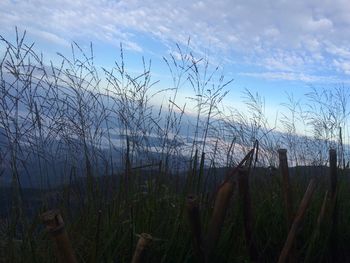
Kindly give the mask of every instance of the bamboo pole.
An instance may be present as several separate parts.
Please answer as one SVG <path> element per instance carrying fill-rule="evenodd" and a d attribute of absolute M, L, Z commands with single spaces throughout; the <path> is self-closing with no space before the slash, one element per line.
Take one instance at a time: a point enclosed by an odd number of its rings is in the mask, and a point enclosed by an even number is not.
<path fill-rule="evenodd" d="M 194 251 L 198 260 L 198 262 L 204 262 L 204 253 L 203 248 L 202 233 L 200 219 L 199 210 L 199 206 L 197 198 L 191 195 L 187 197 L 187 205 L 186 205 L 189 223 L 193 238 L 193 245 Z"/>
<path fill-rule="evenodd" d="M 284 197 L 285 208 L 285 212 L 287 220 L 287 230 L 288 228 L 288 231 L 292 224 L 293 220 L 293 208 L 292 199 L 291 188 L 289 178 L 289 173 L 287 155 L 287 150 L 285 149 L 280 149 L 278 150 L 279 158 L 279 167 L 281 171 L 282 175 L 282 181 Z"/>
<path fill-rule="evenodd" d="M 212 216 L 210 221 L 206 238 L 206 251 L 207 255 L 205 256 L 209 259 L 218 241 L 224 221 L 230 199 L 233 193 L 234 187 L 234 183 L 232 180 L 228 180 L 223 184 L 221 185 L 217 193 Z"/>
<path fill-rule="evenodd" d="M 311 200 L 312 197 L 316 187 L 316 183 L 315 179 L 311 179 L 306 191 L 300 204 L 295 218 L 289 231 L 288 236 L 281 253 L 279 258 L 278 263 L 284 263 L 288 261 L 289 255 L 294 243 L 296 236 L 298 230 L 303 219 L 310 204 Z"/>
<path fill-rule="evenodd" d="M 240 168 L 239 171 L 238 181 L 239 185 L 239 193 L 241 197 L 242 204 L 243 210 L 243 219 L 245 235 L 246 243 L 248 251 L 249 251 L 250 259 L 254 262 L 258 260 L 258 252 L 255 240 L 253 236 L 253 218 L 252 213 L 251 198 L 249 186 L 249 170 L 246 168 Z"/>
<path fill-rule="evenodd" d="M 56 245 L 56 251 L 57 257 L 61 263 L 77 263 L 77 261 L 73 250 L 67 233 L 65 229 L 64 221 L 59 210 L 52 210 L 42 213 L 41 218 L 46 227 L 47 232 L 48 232 Z"/>
<path fill-rule="evenodd" d="M 140 263 L 144 261 L 142 261 L 145 250 L 149 247 L 152 242 L 153 239 L 152 236 L 146 233 L 141 233 L 135 249 L 131 263 Z"/>
<path fill-rule="evenodd" d="M 235 176 L 243 165 L 248 163 L 251 164 L 254 153 L 256 149 L 254 146 L 246 155 L 236 167 L 230 170 L 225 179 L 221 184 L 218 189 L 215 200 L 214 207 L 211 219 L 209 223 L 208 229 L 205 241 L 205 260 L 209 262 L 210 259 L 219 239 L 221 231 L 224 221 L 229 203 L 231 197 L 233 193 L 235 183 L 233 181 Z"/>
<path fill-rule="evenodd" d="M 282 183 L 284 199 L 284 203 L 286 220 L 286 226 L 287 232 L 288 232 L 293 222 L 293 216 L 294 212 L 292 198 L 292 194 L 289 176 L 288 160 L 287 155 L 287 150 L 285 149 L 280 149 L 278 150 L 279 158 L 279 167 L 281 171 L 282 177 Z M 295 247 L 292 247 L 290 252 L 289 255 L 289 262 L 292 263 L 296 262 L 295 257 Z"/>

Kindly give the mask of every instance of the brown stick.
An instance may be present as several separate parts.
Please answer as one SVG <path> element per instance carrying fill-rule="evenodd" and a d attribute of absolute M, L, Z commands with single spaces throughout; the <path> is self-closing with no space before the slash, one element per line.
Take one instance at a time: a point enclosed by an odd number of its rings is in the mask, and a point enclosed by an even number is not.
<path fill-rule="evenodd" d="M 69 239 L 67 232 L 66 233 L 64 222 L 59 210 L 51 210 L 41 214 L 41 218 L 43 222 L 46 226 L 46 230 L 54 241 L 56 245 L 56 249 L 57 257 L 61 263 L 77 263 L 77 261 Z"/>
<path fill-rule="evenodd" d="M 133 257 L 131 263 L 141 263 L 142 261 L 143 255 L 148 246 L 151 244 L 153 238 L 152 237 L 152 236 L 146 233 L 141 233 L 135 249 Z"/>
<path fill-rule="evenodd" d="M 289 229 L 292 224 L 293 220 L 293 210 L 292 197 L 290 184 L 289 179 L 289 173 L 287 157 L 287 150 L 285 149 L 280 149 L 278 150 L 279 158 L 279 166 L 282 174 L 283 190 L 284 196 L 285 210 L 287 221 L 287 229 Z"/>
<path fill-rule="evenodd" d="M 239 193 L 241 197 L 242 204 L 243 210 L 243 216 L 245 235 L 247 247 L 250 255 L 250 259 L 254 262 L 258 260 L 258 253 L 255 240 L 253 236 L 253 220 L 251 203 L 251 199 L 249 185 L 249 170 L 246 168 L 240 168 L 239 171 L 238 181 L 239 185 Z"/>
<path fill-rule="evenodd" d="M 303 219 L 305 215 L 307 208 L 309 207 L 312 196 L 316 187 L 316 183 L 315 179 L 311 179 L 306 191 L 300 204 L 295 218 L 288 234 L 287 240 L 286 241 L 279 258 L 278 263 L 285 263 L 289 257 L 290 252 L 293 246 L 295 240 L 296 234 Z"/>
<path fill-rule="evenodd" d="M 229 202 L 232 195 L 233 194 L 234 184 L 231 180 L 227 180 L 224 184 L 221 185 L 217 193 L 212 216 L 210 221 L 206 238 L 206 244 L 207 254 L 206 256 L 208 260 L 218 241 L 224 221 Z"/>
<path fill-rule="evenodd" d="M 204 262 L 204 254 L 203 250 L 202 233 L 200 220 L 199 211 L 199 206 L 197 198 L 191 195 L 187 197 L 187 211 L 189 223 L 193 238 L 193 248 L 199 262 Z"/>
<path fill-rule="evenodd" d="M 227 174 L 225 179 L 223 183 L 220 185 L 222 185 L 228 181 L 228 180 L 232 180 L 234 176 L 235 176 L 239 169 L 240 168 L 242 168 L 244 164 L 253 158 L 253 156 L 255 149 L 253 149 L 255 148 L 251 149 L 241 161 L 235 168 L 231 169 L 229 173 Z"/>
<path fill-rule="evenodd" d="M 229 202 L 231 197 L 233 193 L 234 185 L 233 178 L 237 173 L 240 168 L 249 161 L 250 165 L 255 151 L 255 147 L 248 152 L 248 153 L 235 168 L 231 169 L 229 173 L 227 174 L 225 179 L 218 189 L 216 196 L 213 213 L 210 221 L 205 242 L 206 253 L 205 258 L 208 262 L 210 258 L 219 238 L 224 221 Z"/>

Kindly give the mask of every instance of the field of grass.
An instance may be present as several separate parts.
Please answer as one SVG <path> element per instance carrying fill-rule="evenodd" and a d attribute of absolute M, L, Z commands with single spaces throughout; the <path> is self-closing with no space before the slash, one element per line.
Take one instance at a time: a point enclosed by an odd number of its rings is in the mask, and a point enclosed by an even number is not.
<path fill-rule="evenodd" d="M 130 262 L 140 233 L 152 234 L 153 239 L 144 256 L 144 262 L 198 262 L 192 243 L 193 238 L 187 212 L 187 196 L 194 192 L 189 185 L 188 178 L 179 178 L 177 182 L 167 179 L 169 175 L 155 171 L 145 176 L 135 173 L 130 174 L 129 190 L 125 191 L 125 181 L 118 186 L 104 185 L 105 181 L 95 182 L 94 193 L 92 198 L 75 201 L 72 195 L 77 193 L 72 189 L 57 190 L 62 199 L 56 202 L 55 208 L 60 209 L 64 219 L 71 243 L 79 262 Z M 296 173 L 290 180 L 293 197 L 293 213 L 296 213 L 309 180 L 313 177 L 317 180 L 317 186 L 304 220 L 297 232 L 294 255 L 300 263 L 307 258 L 309 262 L 332 262 L 332 242 L 336 242 L 337 259 L 343 262 L 349 259 L 347 245 L 350 240 L 349 217 L 349 175 L 344 171 L 340 171 L 337 209 L 338 215 L 336 230 L 331 228 L 332 222 L 331 212 L 333 208 L 329 197 L 324 218 L 319 226 L 317 223 L 326 190 L 329 184 L 327 179 L 312 172 L 308 174 Z M 278 171 L 272 176 L 267 169 L 257 169 L 250 179 L 250 186 L 252 210 L 252 232 L 257 251 L 258 262 L 277 262 L 288 234 L 287 220 L 284 207 L 281 175 Z M 11 228 L 13 221 L 2 221 L 1 255 L 4 262 L 56 262 L 54 242 L 47 233 L 38 215 L 47 210 L 45 205 L 36 211 L 36 216 L 16 218 L 16 229 Z M 221 233 L 211 259 L 216 262 L 251 262 L 244 229 L 244 216 L 242 198 L 236 185 L 230 200 Z M 209 191 L 200 191 L 195 195 L 198 201 L 201 224 L 203 235 L 206 231 L 213 211 L 215 196 L 215 186 Z M 336 231 L 336 241 L 330 239 L 331 232 Z M 105 180 L 120 180 L 119 176 Z M 204 178 L 214 175 L 205 172 Z M 200 190 L 205 187 L 201 183 Z M 325 173 L 330 171 L 324 168 Z M 193 182 L 197 182 L 198 176 Z"/>
<path fill-rule="evenodd" d="M 259 94 L 243 93 L 247 111 L 243 112 L 224 103 L 231 80 L 225 80 L 216 67 L 212 69 L 208 60 L 195 60 L 189 47 L 177 47 L 180 58 L 171 54 L 164 59 L 173 81 L 173 87 L 159 91 L 151 78 L 151 68 L 143 58 L 144 73 L 134 76 L 128 72 L 122 47 L 120 58 L 113 69 L 96 69 L 92 47 L 87 55 L 77 44 L 72 44 L 72 58 L 61 56 L 62 64 L 48 64 L 18 32 L 13 43 L 1 37 L 0 80 L 0 262 L 57 262 L 57 258 L 65 256 L 65 251 L 71 251 L 78 262 L 343 262 L 350 261 L 347 245 L 350 241 L 349 219 L 350 213 L 348 168 L 346 164 L 349 159 L 347 126 L 349 111 L 347 102 L 348 92 L 344 87 L 327 90 L 312 90 L 306 95 L 309 99 L 307 110 L 290 96 L 284 106 L 286 110 L 279 121 L 282 131 L 277 131 L 277 124 L 271 127 L 264 113 L 264 100 Z M 57 208 L 63 219 L 65 232 L 59 231 L 49 234 L 52 225 L 61 224 L 60 220 L 44 221 L 43 213 Z M 189 99 L 194 106 L 191 110 L 176 97 L 183 88 L 193 89 L 193 97 Z M 291 168 L 283 169 L 278 150 L 286 147 Z M 151 234 L 151 241 L 135 249 L 143 233 Z M 62 245 L 62 233 L 67 233 L 72 249 Z M 153 102 L 159 96 L 163 96 L 165 103 L 158 107 Z M 302 121 L 307 135 L 300 135 L 298 126 Z M 241 165 L 246 168 L 234 170 L 245 156 L 250 157 Z M 331 162 L 330 148 L 338 159 Z M 142 252 L 142 260 L 134 256 L 137 251 Z"/>

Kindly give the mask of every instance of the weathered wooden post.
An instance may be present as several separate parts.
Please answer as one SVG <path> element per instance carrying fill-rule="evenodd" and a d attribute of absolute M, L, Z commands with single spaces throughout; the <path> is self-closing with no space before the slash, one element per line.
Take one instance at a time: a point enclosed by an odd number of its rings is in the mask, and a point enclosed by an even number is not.
<path fill-rule="evenodd" d="M 215 248 L 220 236 L 221 231 L 229 203 L 231 197 L 233 193 L 235 183 L 231 180 L 227 180 L 224 184 L 221 185 L 217 193 L 214 205 L 214 209 L 212 215 L 208 228 L 206 239 L 206 256 L 208 260 L 210 258 Z"/>
<path fill-rule="evenodd" d="M 282 177 L 283 192 L 284 196 L 285 212 L 287 220 L 287 226 L 288 232 L 293 220 L 293 209 L 292 196 L 290 182 L 289 177 L 289 173 L 287 155 L 287 150 L 285 149 L 280 149 L 278 150 L 279 158 L 279 167 L 281 171 Z"/>
<path fill-rule="evenodd" d="M 67 233 L 65 229 L 64 221 L 59 210 L 52 210 L 42 213 L 41 218 L 46 227 L 47 232 L 49 233 L 51 237 L 54 241 L 56 246 L 56 252 L 59 262 L 64 263 L 77 263 L 77 261 L 73 250 Z"/>
<path fill-rule="evenodd" d="M 221 231 L 224 221 L 228 207 L 230 199 L 233 194 L 235 184 L 234 182 L 234 178 L 245 163 L 251 162 L 254 154 L 255 148 L 254 148 L 248 152 L 248 153 L 235 168 L 232 169 L 226 176 L 226 178 L 222 184 L 220 185 L 216 195 L 213 212 L 209 224 L 208 229 L 205 240 L 205 259 L 207 262 L 211 262 L 211 257 L 219 239 Z"/>
<path fill-rule="evenodd" d="M 152 242 L 153 239 L 152 236 L 146 233 L 141 233 L 135 249 L 131 263 L 140 263 L 142 262 L 145 250 L 149 247 Z"/>

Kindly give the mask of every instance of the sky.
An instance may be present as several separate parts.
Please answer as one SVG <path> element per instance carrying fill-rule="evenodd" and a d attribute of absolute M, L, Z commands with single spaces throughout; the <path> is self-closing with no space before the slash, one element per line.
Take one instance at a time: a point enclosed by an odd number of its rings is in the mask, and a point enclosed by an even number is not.
<path fill-rule="evenodd" d="M 36 42 L 36 48 L 44 53 L 46 57 L 54 60 L 56 52 L 69 53 L 70 44 L 73 40 L 86 49 L 92 41 L 97 64 L 102 67 L 112 67 L 114 60 L 118 59 L 120 42 L 125 50 L 129 69 L 138 71 L 142 56 L 152 60 L 152 72 L 155 80 L 160 80 L 161 85 L 167 85 L 170 73 L 166 70 L 162 57 L 175 50 L 175 42 L 184 47 L 190 37 L 192 50 L 199 56 L 208 56 L 212 63 L 219 65 L 227 80 L 234 79 L 228 88 L 230 92 L 227 98 L 228 103 L 238 104 L 241 99 L 242 90 L 247 89 L 260 94 L 265 98 L 267 115 L 274 116 L 278 106 L 286 100 L 285 92 L 292 93 L 298 99 L 302 99 L 310 87 L 321 88 L 333 88 L 340 85 L 348 85 L 350 78 L 350 3 L 342 0 L 292 0 L 230 0 L 202 1 L 166 0 L 162 1 L 148 0 L 14 0 L 0 0 L 0 35 L 8 39 L 13 39 L 16 25 L 20 31 L 26 30 L 28 39 Z"/>

